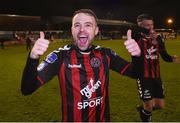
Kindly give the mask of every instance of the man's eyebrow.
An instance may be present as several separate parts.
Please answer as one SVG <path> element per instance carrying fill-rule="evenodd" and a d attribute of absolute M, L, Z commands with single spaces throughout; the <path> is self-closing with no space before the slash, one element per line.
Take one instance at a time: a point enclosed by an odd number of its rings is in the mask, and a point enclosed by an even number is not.
<path fill-rule="evenodd" d="M 84 22 L 87 24 L 87 23 L 90 24 L 94 24 L 91 22 Z M 79 24 L 81 22 L 76 22 L 73 24 Z"/>
<path fill-rule="evenodd" d="M 88 24 L 93 25 L 93 23 L 91 22 L 85 22 L 85 24 Z M 80 22 L 76 22 L 72 25 L 80 24 Z"/>
<path fill-rule="evenodd" d="M 91 22 L 84 22 L 87 24 L 94 24 Z"/>
<path fill-rule="evenodd" d="M 74 25 L 77 24 L 81 24 L 79 22 L 75 22 Z"/>

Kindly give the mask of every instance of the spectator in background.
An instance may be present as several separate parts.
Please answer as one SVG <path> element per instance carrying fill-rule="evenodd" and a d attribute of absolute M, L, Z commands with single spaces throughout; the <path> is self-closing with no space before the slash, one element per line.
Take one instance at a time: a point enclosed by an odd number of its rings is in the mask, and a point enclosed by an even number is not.
<path fill-rule="evenodd" d="M 4 50 L 4 40 L 0 40 L 1 46 L 0 44 L 2 50 L 3 48 Z"/>
<path fill-rule="evenodd" d="M 29 35 L 26 39 L 26 49 L 27 51 L 31 50 L 31 44 L 32 42 Z"/>

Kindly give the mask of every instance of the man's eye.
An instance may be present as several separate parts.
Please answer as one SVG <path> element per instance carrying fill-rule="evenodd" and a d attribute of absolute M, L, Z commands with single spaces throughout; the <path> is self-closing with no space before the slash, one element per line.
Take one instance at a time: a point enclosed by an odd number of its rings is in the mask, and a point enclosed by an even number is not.
<path fill-rule="evenodd" d="M 86 24 L 86 27 L 91 27 L 91 24 Z"/>
<path fill-rule="evenodd" d="M 75 27 L 79 27 L 81 25 L 77 24 L 75 25 L 73 26 Z"/>

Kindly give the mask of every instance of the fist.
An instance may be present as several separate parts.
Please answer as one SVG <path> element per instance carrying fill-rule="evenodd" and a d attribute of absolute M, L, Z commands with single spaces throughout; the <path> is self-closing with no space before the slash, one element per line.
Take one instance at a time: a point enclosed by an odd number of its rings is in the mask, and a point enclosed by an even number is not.
<path fill-rule="evenodd" d="M 126 47 L 126 48 L 131 55 L 132 56 L 140 56 L 141 55 L 141 51 L 137 43 L 133 38 L 132 40 L 131 32 L 132 34 L 131 30 L 128 30 L 127 33 L 127 39 L 124 43 L 124 44 Z"/>
<path fill-rule="evenodd" d="M 45 39 L 45 36 L 43 32 L 40 32 L 40 37 L 36 42 L 33 47 L 30 54 L 30 58 L 35 59 L 39 59 L 41 55 L 42 55 L 46 52 L 49 45 L 49 41 Z"/>
<path fill-rule="evenodd" d="M 155 39 L 159 36 L 158 35 L 155 30 L 150 30 L 150 34 L 154 40 Z"/>
<path fill-rule="evenodd" d="M 173 58 L 173 62 L 176 63 L 180 63 L 180 60 L 178 56 L 174 55 Z"/>

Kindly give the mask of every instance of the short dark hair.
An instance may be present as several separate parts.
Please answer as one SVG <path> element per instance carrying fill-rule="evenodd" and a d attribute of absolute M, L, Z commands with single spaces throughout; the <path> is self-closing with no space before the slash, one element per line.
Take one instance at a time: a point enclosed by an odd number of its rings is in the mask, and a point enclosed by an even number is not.
<path fill-rule="evenodd" d="M 89 15 L 95 18 L 96 24 L 98 19 L 95 13 L 90 9 L 80 9 L 76 11 L 75 11 L 72 18 L 77 14 L 82 13 L 88 14 Z"/>
<path fill-rule="evenodd" d="M 137 17 L 137 22 L 141 22 L 145 20 L 153 20 L 153 17 L 147 14 L 142 14 Z"/>

